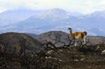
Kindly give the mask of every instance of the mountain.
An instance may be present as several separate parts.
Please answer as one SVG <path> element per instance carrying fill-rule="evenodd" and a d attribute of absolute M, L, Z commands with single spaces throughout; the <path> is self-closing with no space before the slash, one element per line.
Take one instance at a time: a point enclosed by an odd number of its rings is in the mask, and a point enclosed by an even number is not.
<path fill-rule="evenodd" d="M 21 21 L 17 23 L 11 24 L 6 27 L 5 28 L 0 30 L 1 31 L 5 32 L 4 31 L 6 32 L 8 28 L 8 31 L 11 31 L 20 32 L 18 31 L 23 32 L 36 33 L 40 33 L 52 30 L 56 30 L 57 28 L 57 24 L 60 24 L 60 26 L 64 26 L 65 23 L 65 27 L 68 23 L 66 22 L 67 18 L 69 21 L 69 17 L 67 13 L 66 12 L 66 11 L 58 9 L 54 9 L 50 10 L 40 11 L 38 13 L 33 15 L 33 16 L 30 17 L 25 20 Z M 59 27 L 58 29 L 60 30 Z"/>
<path fill-rule="evenodd" d="M 16 10 L 8 10 L 1 13 L 0 14 L 0 23 L 2 23 L 0 26 L 0 27 L 7 26 L 11 24 L 14 24 L 20 22 L 18 21 L 22 21 L 26 19 L 34 14 L 34 11 L 33 10 L 23 9 L 18 9 Z"/>
<path fill-rule="evenodd" d="M 94 34 L 94 35 L 103 35 L 104 36 L 105 35 L 105 31 L 104 30 L 105 29 L 104 27 L 105 27 L 105 14 L 104 11 L 101 11 L 101 12 L 95 12 L 89 15 L 86 15 L 79 18 L 78 17 L 73 18 L 71 17 L 71 23 L 73 24 L 75 22 L 75 24 L 74 27 L 77 27 L 78 28 L 79 27 L 80 29 L 85 29 L 90 32 L 91 34 Z M 75 20 L 74 19 L 75 19 Z M 78 26 L 78 27 L 77 26 Z"/>
<path fill-rule="evenodd" d="M 91 14 L 87 15 L 83 15 L 78 13 L 68 12 L 64 10 L 56 8 L 55 9 L 41 10 L 33 10 L 35 11 L 29 10 L 14 10 L 2 13 L 1 15 L 0 13 L 0 22 L 4 24 L 2 25 L 0 25 L 1 28 L 0 29 L 1 32 L 8 32 L 6 31 L 11 32 L 11 31 L 14 32 L 21 32 L 34 33 L 38 34 L 43 33 L 49 31 L 54 31 L 52 30 L 60 31 L 58 30 L 63 31 L 69 32 L 67 30 L 68 27 L 72 27 L 73 29 L 73 31 L 84 31 L 84 30 L 88 32 L 88 35 L 100 35 L 104 36 L 105 34 L 104 28 L 105 26 L 104 21 L 105 23 L 105 15 L 104 11 L 99 12 L 95 12 Z M 5 16 L 1 17 L 2 15 L 6 15 Z"/>

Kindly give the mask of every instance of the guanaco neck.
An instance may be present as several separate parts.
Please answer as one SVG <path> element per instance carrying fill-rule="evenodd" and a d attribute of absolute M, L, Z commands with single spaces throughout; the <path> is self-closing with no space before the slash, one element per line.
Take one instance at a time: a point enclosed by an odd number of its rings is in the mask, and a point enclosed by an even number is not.
<path fill-rule="evenodd" d="M 72 34 L 72 28 L 69 28 L 70 37 L 74 36 Z"/>
<path fill-rule="evenodd" d="M 73 29 L 69 28 L 70 35 L 72 35 L 72 30 Z"/>

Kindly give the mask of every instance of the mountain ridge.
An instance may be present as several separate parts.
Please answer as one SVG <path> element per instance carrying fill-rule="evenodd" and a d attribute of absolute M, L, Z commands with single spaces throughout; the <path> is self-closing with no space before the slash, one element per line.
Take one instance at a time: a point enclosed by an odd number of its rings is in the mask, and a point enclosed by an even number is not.
<path fill-rule="evenodd" d="M 67 12 L 64 10 L 56 8 L 56 9 L 50 9 L 50 10 L 38 10 L 37 12 L 36 10 L 33 11 L 32 12 L 30 12 L 31 10 L 27 10 L 25 16 L 23 15 L 23 20 L 20 20 L 16 22 L 16 23 L 14 22 L 15 21 L 15 17 L 13 23 L 11 22 L 11 24 L 9 25 L 6 23 L 6 20 L 4 19 L 5 21 L 4 21 L 4 24 L 0 25 L 1 26 L 1 30 L 0 30 L 1 32 L 7 32 L 8 31 L 9 32 L 13 31 L 13 32 L 26 32 L 26 33 L 37 33 L 40 34 L 40 33 L 47 32 L 47 31 L 52 31 L 52 30 L 61 30 L 61 31 L 66 31 L 67 32 L 67 29 L 68 27 L 72 27 L 74 31 L 83 31 L 85 30 L 90 33 L 89 34 L 91 34 L 91 35 L 102 35 L 103 36 L 105 35 L 105 32 L 104 32 L 104 26 L 105 26 L 105 24 L 104 24 L 105 21 L 104 19 L 105 18 L 104 15 L 102 15 L 102 12 L 96 12 L 96 13 L 95 12 L 90 15 L 87 15 L 85 16 L 85 15 L 82 15 L 82 14 L 78 16 L 78 14 L 76 16 L 75 13 L 73 13 L 72 14 L 70 12 Z M 24 10 L 21 10 L 22 14 L 23 12 L 25 13 L 25 11 Z M 24 19 L 25 16 L 28 16 L 28 17 L 26 17 L 26 19 Z M 16 10 L 17 13 L 19 13 L 19 12 L 17 12 L 17 11 L 19 11 L 19 10 Z M 13 18 L 10 17 L 11 18 L 10 21 L 11 21 L 11 19 L 13 20 Z M 7 19 L 9 19 L 9 17 L 7 16 Z M 2 21 L 0 21 L 1 23 L 3 23 Z M 16 17 L 16 18 L 19 18 L 19 17 Z M 10 22 L 7 20 L 7 22 Z M 20 19 L 22 19 L 20 18 Z M 15 13 L 15 12 L 14 13 Z M 31 14 L 30 13 L 31 13 Z M 104 14 L 104 13 L 103 13 Z M 6 15 L 6 14 L 5 14 Z M 73 16 L 74 15 L 74 16 Z M 33 31 L 34 30 L 34 31 Z"/>

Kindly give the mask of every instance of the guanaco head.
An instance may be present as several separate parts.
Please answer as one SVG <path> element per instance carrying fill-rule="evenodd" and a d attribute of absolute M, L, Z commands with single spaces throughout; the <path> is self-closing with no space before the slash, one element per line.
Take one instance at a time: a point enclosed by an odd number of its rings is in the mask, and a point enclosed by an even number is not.
<path fill-rule="evenodd" d="M 68 30 L 72 30 L 72 28 L 68 28 Z"/>
<path fill-rule="evenodd" d="M 87 35 L 87 32 L 86 31 L 82 32 L 86 35 Z"/>

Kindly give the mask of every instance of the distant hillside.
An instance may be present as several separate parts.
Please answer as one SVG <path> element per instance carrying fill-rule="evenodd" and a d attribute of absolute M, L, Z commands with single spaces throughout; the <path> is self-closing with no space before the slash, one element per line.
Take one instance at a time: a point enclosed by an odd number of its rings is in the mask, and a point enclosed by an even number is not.
<path fill-rule="evenodd" d="M 37 38 L 39 36 L 33 33 L 25 33 L 28 35 L 32 37 L 33 38 Z"/>
<path fill-rule="evenodd" d="M 105 44 L 105 37 L 103 36 L 88 36 L 88 38 L 87 38 L 89 43 L 91 44 L 89 45 L 94 45 L 101 44 Z"/>

